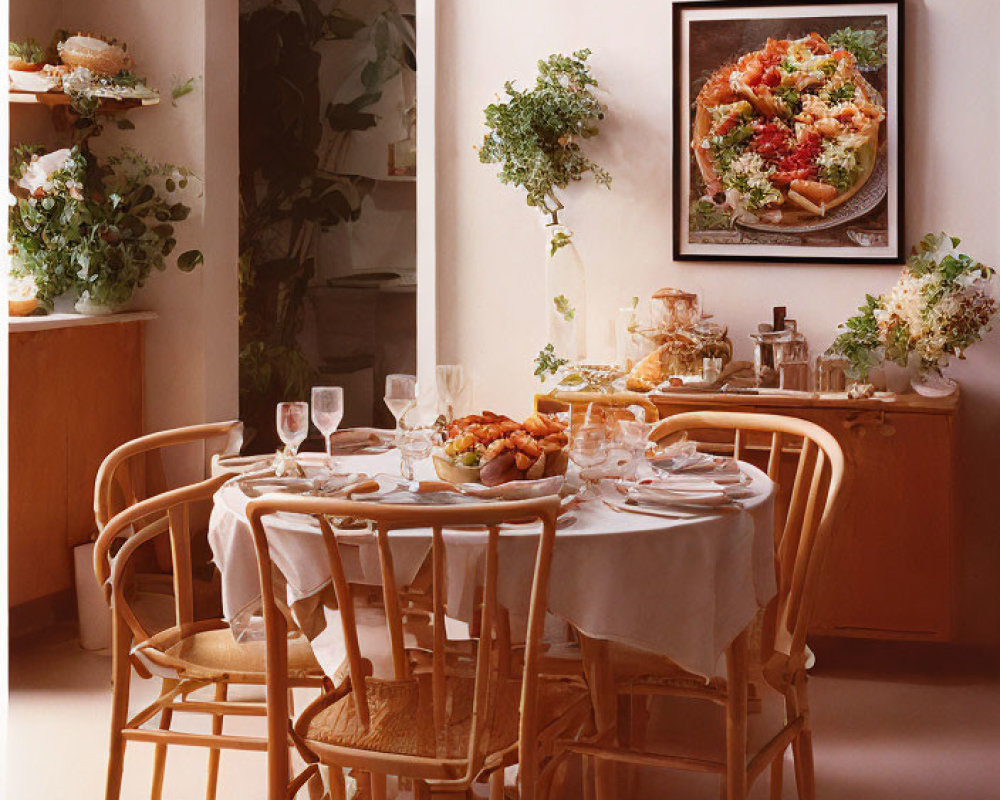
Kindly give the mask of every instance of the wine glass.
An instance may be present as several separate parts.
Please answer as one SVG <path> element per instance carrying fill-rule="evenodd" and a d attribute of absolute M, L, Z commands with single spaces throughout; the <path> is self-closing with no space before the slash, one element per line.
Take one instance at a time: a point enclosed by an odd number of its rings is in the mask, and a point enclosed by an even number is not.
<path fill-rule="evenodd" d="M 415 375 L 397 374 L 390 374 L 386 376 L 384 402 L 396 420 L 398 428 L 400 419 L 407 410 L 416 403 L 417 391 L 417 379 Z"/>
<path fill-rule="evenodd" d="M 629 460 L 621 476 L 623 480 L 634 482 L 637 478 L 638 468 L 648 443 L 648 436 L 652 428 L 652 424 L 641 420 L 618 420 L 616 441 L 628 454 Z"/>
<path fill-rule="evenodd" d="M 608 459 L 609 444 L 605 425 L 586 424 L 578 428 L 572 435 L 569 451 L 569 458 L 581 469 L 581 477 L 584 477 L 584 488 L 580 495 L 580 500 L 587 500 L 597 497 L 596 482 L 592 475 L 588 477 L 582 476 L 585 470 L 601 465 Z"/>
<path fill-rule="evenodd" d="M 408 481 L 415 480 L 414 464 L 429 457 L 434 446 L 437 431 L 437 427 L 431 417 L 414 407 L 407 410 L 399 419 L 396 440 L 401 457 L 401 470 L 403 477 Z"/>
<path fill-rule="evenodd" d="M 308 432 L 309 414 L 309 404 L 305 402 L 282 402 L 277 404 L 276 413 L 276 420 L 277 432 L 282 442 L 286 445 L 285 452 L 294 457 L 300 445 L 306 438 Z"/>
<path fill-rule="evenodd" d="M 323 436 L 325 449 L 327 456 L 327 466 L 330 472 L 334 472 L 334 462 L 332 448 L 331 434 L 336 431 L 343 417 L 344 407 L 344 397 L 342 387 L 313 387 L 311 393 L 312 421 Z"/>
<path fill-rule="evenodd" d="M 437 388 L 439 396 L 445 407 L 446 420 L 454 420 L 454 404 L 464 387 L 464 368 L 460 365 L 436 365 L 436 372 Z"/>

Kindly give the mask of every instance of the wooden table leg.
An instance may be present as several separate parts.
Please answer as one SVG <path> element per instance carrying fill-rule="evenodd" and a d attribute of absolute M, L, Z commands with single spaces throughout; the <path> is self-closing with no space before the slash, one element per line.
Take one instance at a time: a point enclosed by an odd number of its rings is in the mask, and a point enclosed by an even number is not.
<path fill-rule="evenodd" d="M 604 640 L 592 639 L 581 634 L 580 638 L 583 663 L 595 714 L 595 720 L 599 741 L 613 746 L 617 744 L 617 696 L 608 642 Z M 616 793 L 615 763 L 611 760 L 596 758 L 593 765 L 596 788 L 596 800 L 614 800 Z"/>
<path fill-rule="evenodd" d="M 726 745 L 727 755 L 726 796 L 727 800 L 745 800 L 747 789 L 746 761 L 747 743 L 748 659 L 746 632 L 741 632 L 727 648 L 727 685 L 728 697 L 726 707 Z"/>

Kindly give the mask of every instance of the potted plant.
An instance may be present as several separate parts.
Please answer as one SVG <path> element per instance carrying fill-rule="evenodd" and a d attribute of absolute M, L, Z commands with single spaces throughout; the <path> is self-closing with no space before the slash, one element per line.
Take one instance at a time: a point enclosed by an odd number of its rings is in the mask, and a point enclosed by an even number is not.
<path fill-rule="evenodd" d="M 581 143 L 597 135 L 599 124 L 608 110 L 593 92 L 599 86 L 587 63 L 591 51 L 584 49 L 568 55 L 554 54 L 538 62 L 538 75 L 533 87 L 521 91 L 509 80 L 504 85 L 505 99 L 491 104 L 485 110 L 486 133 L 478 150 L 480 162 L 500 165 L 499 180 L 524 189 L 527 204 L 540 210 L 548 220 L 550 261 L 547 271 L 547 296 L 551 299 L 547 310 L 549 339 L 556 351 L 576 359 L 582 358 L 585 347 L 585 314 L 586 290 L 584 265 L 572 245 L 572 231 L 560 222 L 560 213 L 566 207 L 556 192 L 582 180 L 589 173 L 599 185 L 610 187 L 611 175 L 586 155 Z M 550 352 L 539 357 L 546 364 L 554 355 Z"/>
<path fill-rule="evenodd" d="M 187 218 L 191 209 L 173 196 L 188 185 L 191 172 L 180 166 L 151 163 L 135 150 L 125 148 L 101 164 L 93 154 L 77 146 L 42 155 L 40 147 L 18 146 L 12 152 L 11 181 L 15 199 L 10 216 L 10 239 L 13 275 L 33 277 L 37 288 L 36 300 L 49 310 L 58 296 L 70 295 L 78 312 L 86 314 L 107 314 L 128 302 L 136 288 L 143 286 L 153 269 L 164 270 L 176 245 L 175 224 Z M 183 252 L 175 261 L 181 271 L 191 271 L 204 260 L 199 250 Z"/>
<path fill-rule="evenodd" d="M 998 306 L 990 285 L 995 271 L 958 250 L 960 239 L 941 233 L 927 235 L 914 247 L 900 278 L 891 291 L 879 296 L 868 295 L 858 314 L 848 319 L 842 326 L 846 330 L 835 341 L 830 350 L 849 359 L 858 380 L 867 381 L 872 368 L 879 364 L 911 370 L 908 381 L 919 393 L 938 396 L 954 392 L 955 384 L 941 376 L 941 368 L 946 366 L 950 356 L 964 358 L 966 349 L 983 337 Z"/>

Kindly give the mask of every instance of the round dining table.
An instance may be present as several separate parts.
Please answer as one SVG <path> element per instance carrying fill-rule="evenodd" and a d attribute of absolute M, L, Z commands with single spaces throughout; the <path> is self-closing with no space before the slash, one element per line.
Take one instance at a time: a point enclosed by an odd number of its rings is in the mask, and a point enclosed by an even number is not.
<path fill-rule="evenodd" d="M 569 623 L 579 635 L 583 662 L 593 701 L 598 732 L 613 731 L 616 721 L 616 699 L 609 644 L 617 643 L 667 657 L 690 672 L 708 677 L 732 671 L 735 647 L 745 683 L 746 628 L 776 593 L 773 535 L 775 484 L 754 465 L 739 463 L 747 488 L 738 504 L 726 508 L 691 511 L 640 509 L 625 511 L 612 481 L 600 487 L 603 495 L 576 505 L 559 519 L 554 547 L 548 603 L 551 618 Z M 279 513 L 264 518 L 270 556 L 287 584 L 287 603 L 325 672 L 336 678 L 346 656 L 339 616 L 332 598 L 328 561 L 318 525 L 312 517 Z M 221 573 L 223 609 L 237 639 L 263 637 L 256 556 L 246 509 L 252 495 L 270 490 L 267 477 L 256 483 L 237 475 L 216 492 L 208 533 L 215 562 Z M 504 526 L 500 531 L 498 600 L 510 613 L 513 629 L 526 616 L 540 524 Z M 447 557 L 447 615 L 460 624 L 472 622 L 476 587 L 481 583 L 486 530 L 444 530 Z M 390 540 L 397 585 L 405 586 L 415 578 L 431 548 L 431 530 L 392 530 Z M 376 537 L 363 531 L 338 542 L 350 583 L 377 585 L 381 581 Z M 400 476 L 398 451 L 338 457 L 337 471 L 369 476 Z M 597 796 L 613 797 L 613 765 L 597 760 Z M 372 660 L 376 674 L 388 666 L 388 645 L 374 643 L 365 655 Z M 437 480 L 429 460 L 416 464 L 416 480 Z M 308 454 L 301 458 L 315 469 L 316 457 Z"/>
<path fill-rule="evenodd" d="M 774 487 L 768 477 L 750 464 L 739 465 L 749 480 L 749 492 L 736 508 L 690 512 L 664 512 L 664 516 L 623 511 L 621 504 L 590 500 L 576 505 L 560 519 L 554 548 L 548 611 L 591 639 L 612 641 L 668 657 L 687 670 L 706 676 L 716 675 L 724 649 L 775 594 L 772 530 Z M 317 631 L 312 643 L 319 662 L 332 676 L 344 657 L 335 610 L 315 601 L 330 583 L 328 563 L 317 523 L 311 517 L 277 514 L 264 519 L 272 559 L 287 582 L 288 601 L 299 616 L 328 615 L 327 620 L 296 619 L 306 634 Z M 246 512 L 250 496 L 269 489 L 265 481 L 250 491 L 245 480 L 235 476 L 216 493 L 209 529 L 209 542 L 221 574 L 224 613 L 238 638 L 255 635 L 254 622 L 260 601 L 256 556 Z M 444 531 L 447 553 L 448 616 L 471 622 L 476 585 L 481 575 L 486 532 L 466 529 Z M 507 526 L 501 531 L 499 600 L 516 620 L 526 608 L 540 524 Z M 403 586 L 413 580 L 430 550 L 430 529 L 393 531 L 390 537 L 397 582 Z M 341 546 L 349 581 L 376 585 L 380 579 L 376 537 L 360 533 Z M 399 475 L 399 454 L 393 450 L 376 454 L 339 457 L 338 470 L 368 475 Z M 429 460 L 417 464 L 417 479 L 436 480 Z M 604 486 L 613 502 L 615 487 Z"/>

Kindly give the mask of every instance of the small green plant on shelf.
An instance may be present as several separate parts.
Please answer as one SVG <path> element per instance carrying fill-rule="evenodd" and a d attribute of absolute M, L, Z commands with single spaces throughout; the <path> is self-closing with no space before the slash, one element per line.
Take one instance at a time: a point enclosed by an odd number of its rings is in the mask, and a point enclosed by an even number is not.
<path fill-rule="evenodd" d="M 13 67 L 15 62 L 21 62 L 16 67 L 40 65 L 44 63 L 46 58 L 45 50 L 33 39 L 29 39 L 23 42 L 15 42 L 11 41 L 8 46 L 9 60 Z"/>
<path fill-rule="evenodd" d="M 10 157 L 11 191 L 15 198 L 10 214 L 11 272 L 16 276 L 32 276 L 37 287 L 37 300 L 49 310 L 57 297 L 67 293 L 84 304 L 112 309 L 125 303 L 148 278 L 153 269 L 164 270 L 176 246 L 175 225 L 188 217 L 191 208 L 175 198 L 175 194 L 187 187 L 192 175 L 186 168 L 150 162 L 135 150 L 125 148 L 101 162 L 78 146 L 43 155 L 39 146 L 16 146 Z M 204 260 L 200 250 L 188 250 L 175 259 L 180 270 L 191 271 Z"/>
<path fill-rule="evenodd" d="M 597 135 L 599 123 L 608 111 L 592 91 L 599 86 L 586 63 L 591 51 L 583 48 L 569 56 L 556 54 L 538 62 L 539 73 L 533 88 L 519 91 L 511 80 L 504 84 L 505 100 L 490 104 L 485 110 L 485 124 L 488 129 L 478 150 L 480 162 L 500 165 L 499 180 L 524 189 L 527 203 L 549 217 L 549 226 L 559 226 L 559 214 L 565 207 L 555 192 L 581 180 L 589 173 L 599 185 L 610 187 L 611 175 L 586 155 L 580 143 Z M 571 243 L 572 232 L 559 230 L 554 232 L 550 242 L 550 254 Z"/>

